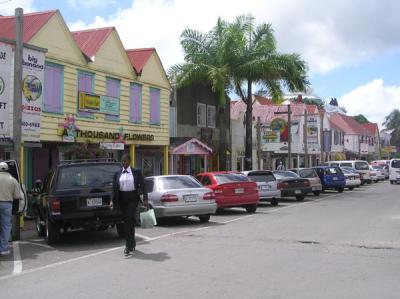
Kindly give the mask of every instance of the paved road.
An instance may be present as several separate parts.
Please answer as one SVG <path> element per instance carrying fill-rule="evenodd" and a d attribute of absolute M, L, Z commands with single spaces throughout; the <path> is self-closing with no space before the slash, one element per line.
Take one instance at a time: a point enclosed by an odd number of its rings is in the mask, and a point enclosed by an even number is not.
<path fill-rule="evenodd" d="M 75 232 L 65 235 L 61 244 L 50 248 L 29 229 L 23 232 L 23 241 L 14 244 L 14 253 L 9 258 L 0 260 L 0 286 L 2 298 L 202 298 L 393 298 L 400 298 L 400 186 L 383 182 L 341 194 L 333 192 L 317 197 L 310 196 L 303 204 L 287 199 L 278 208 L 263 204 L 254 215 L 247 214 L 239 209 L 227 211 L 211 218 L 211 223 L 201 225 L 197 219 L 189 219 L 169 221 L 154 229 L 138 231 L 141 241 L 135 256 L 127 258 L 123 257 L 123 242 L 117 238 L 115 231 L 97 232 Z"/>

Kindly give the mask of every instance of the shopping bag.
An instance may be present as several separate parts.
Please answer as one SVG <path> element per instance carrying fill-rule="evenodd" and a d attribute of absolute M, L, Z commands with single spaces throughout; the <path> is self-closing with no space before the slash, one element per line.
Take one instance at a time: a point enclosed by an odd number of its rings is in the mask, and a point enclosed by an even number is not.
<path fill-rule="evenodd" d="M 150 209 L 146 211 L 140 213 L 140 218 L 141 228 L 151 228 L 157 224 L 155 214 L 153 209 Z"/>

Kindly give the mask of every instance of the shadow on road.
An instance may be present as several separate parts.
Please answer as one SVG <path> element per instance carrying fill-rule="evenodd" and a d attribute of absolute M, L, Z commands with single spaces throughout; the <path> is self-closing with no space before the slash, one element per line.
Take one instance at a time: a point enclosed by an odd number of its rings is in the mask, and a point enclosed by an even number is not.
<path fill-rule="evenodd" d="M 147 253 L 140 251 L 136 250 L 133 254 L 132 256 L 127 257 L 127 259 L 132 259 L 149 260 L 157 262 L 163 262 L 172 258 L 165 252 L 153 253 Z"/>

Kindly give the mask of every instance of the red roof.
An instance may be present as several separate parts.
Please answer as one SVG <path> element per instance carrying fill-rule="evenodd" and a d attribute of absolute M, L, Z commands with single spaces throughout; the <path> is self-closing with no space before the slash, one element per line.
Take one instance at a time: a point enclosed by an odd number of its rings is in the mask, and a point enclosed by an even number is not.
<path fill-rule="evenodd" d="M 155 50 L 155 48 L 145 48 L 141 49 L 134 49 L 126 50 L 127 56 L 128 54 L 129 59 L 137 74 L 140 75 L 144 67 L 148 60 Z"/>
<path fill-rule="evenodd" d="M 254 99 L 261 105 L 270 105 L 274 104 L 271 98 L 268 98 L 257 95 L 254 95 Z"/>
<path fill-rule="evenodd" d="M 48 21 L 58 10 L 53 11 L 49 11 L 32 13 L 24 14 L 23 17 L 23 42 L 28 43 L 32 38 Z M 11 39 L 15 39 L 15 16 L 0 16 L 0 37 Z"/>
<path fill-rule="evenodd" d="M 337 127 L 344 132 L 348 134 L 369 135 L 366 129 L 359 123 L 351 117 L 343 114 L 335 113 L 330 117 L 330 121 Z"/>
<path fill-rule="evenodd" d="M 371 136 L 375 136 L 378 131 L 379 131 L 378 126 L 376 123 L 365 123 L 361 125 L 368 131 L 368 132 Z"/>
<path fill-rule="evenodd" d="M 71 33 L 76 43 L 81 50 L 87 58 L 91 60 L 95 55 L 101 46 L 111 33 L 114 29 L 114 27 L 107 27 L 105 28 L 98 28 L 72 32 Z"/>

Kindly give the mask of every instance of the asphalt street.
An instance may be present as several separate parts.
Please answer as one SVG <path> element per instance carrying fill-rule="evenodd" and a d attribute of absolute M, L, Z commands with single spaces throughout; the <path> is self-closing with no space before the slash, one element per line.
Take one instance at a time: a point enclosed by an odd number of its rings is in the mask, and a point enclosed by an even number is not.
<path fill-rule="evenodd" d="M 396 298 L 400 296 L 400 185 L 391 185 L 386 181 L 342 193 L 328 192 L 318 197 L 310 196 L 302 203 L 287 198 L 277 208 L 262 203 L 255 214 L 247 214 L 243 209 L 232 209 L 211 217 L 210 223 L 200 224 L 197 218 L 167 220 L 151 230 L 137 229 L 139 243 L 135 254 L 128 258 L 123 255 L 124 241 L 118 238 L 115 229 L 101 232 L 76 231 L 65 234 L 58 246 L 47 246 L 44 240 L 36 235 L 31 222 L 26 223 L 21 241 L 12 243 L 12 255 L 6 258 L 0 258 L 0 282 L 1 298 L 214 298 Z"/>

